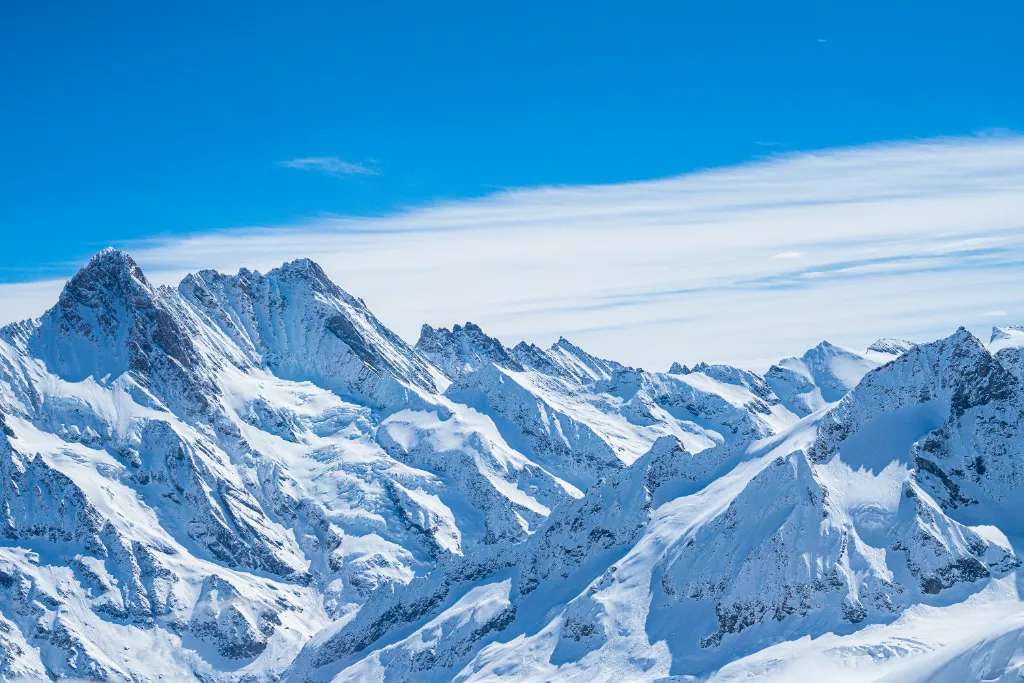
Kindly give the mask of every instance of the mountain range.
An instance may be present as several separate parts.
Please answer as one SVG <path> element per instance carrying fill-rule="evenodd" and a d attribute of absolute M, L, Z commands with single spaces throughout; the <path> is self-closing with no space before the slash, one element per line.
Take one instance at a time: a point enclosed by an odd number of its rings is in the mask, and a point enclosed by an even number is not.
<path fill-rule="evenodd" d="M 737 681 L 741 680 L 1010 681 L 1024 676 L 1024 618 L 1019 551 L 1024 529 L 1024 327 L 997 327 L 986 343 L 962 328 L 927 343 L 883 338 L 860 352 L 824 342 L 761 373 L 703 362 L 654 372 L 596 357 L 563 337 L 547 349 L 523 341 L 510 348 L 472 323 L 424 328 L 411 346 L 307 258 L 264 273 L 200 271 L 174 287 L 153 286 L 129 254 L 109 248 L 91 258 L 41 317 L 0 328 L 0 680 L 321 682 L 334 681 Z"/>

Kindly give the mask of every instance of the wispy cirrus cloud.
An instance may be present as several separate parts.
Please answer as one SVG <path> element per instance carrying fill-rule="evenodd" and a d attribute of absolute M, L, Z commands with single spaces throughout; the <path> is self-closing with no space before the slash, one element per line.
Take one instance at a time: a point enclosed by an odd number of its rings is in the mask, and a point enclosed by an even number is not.
<path fill-rule="evenodd" d="M 375 168 L 364 164 L 347 161 L 334 156 L 316 156 L 312 157 L 303 157 L 277 162 L 279 166 L 292 169 L 317 172 L 337 176 L 364 175 L 379 175 L 379 171 Z"/>
<path fill-rule="evenodd" d="M 825 339 L 860 347 L 881 336 L 904 336 L 918 341 L 937 337 L 964 323 L 982 335 L 990 325 L 1024 320 L 1024 203 L 1024 136 L 1003 135 L 876 145 L 778 156 L 758 162 L 657 180 L 609 185 L 549 187 L 503 191 L 478 199 L 442 202 L 379 217 L 325 217 L 293 225 L 226 230 L 126 244 L 154 282 L 173 283 L 187 271 L 210 267 L 232 272 L 243 266 L 266 270 L 297 256 L 313 256 L 341 286 L 364 298 L 382 320 L 413 341 L 422 322 L 444 325 L 470 319 L 509 343 L 525 339 L 547 344 L 564 332 L 592 351 L 645 367 L 662 368 L 670 361 L 727 361 L 756 368 Z M 0 299 L 11 300 L 1 285 Z"/>

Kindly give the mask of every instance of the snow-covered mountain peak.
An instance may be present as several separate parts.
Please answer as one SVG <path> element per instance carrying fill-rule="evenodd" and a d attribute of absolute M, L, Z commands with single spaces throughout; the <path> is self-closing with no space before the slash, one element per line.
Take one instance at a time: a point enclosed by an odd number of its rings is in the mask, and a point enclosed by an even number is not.
<path fill-rule="evenodd" d="M 671 364 L 668 370 L 668 374 L 687 374 L 691 371 L 687 366 L 675 361 L 671 363 Z"/>
<path fill-rule="evenodd" d="M 436 329 L 427 324 L 423 325 L 415 349 L 426 357 L 452 379 L 458 379 L 468 373 L 473 372 L 490 363 L 515 371 L 522 371 L 523 367 L 510 353 L 500 341 L 488 335 L 477 325 L 467 321 L 464 325 L 455 324 L 451 329 L 443 328 Z"/>
<path fill-rule="evenodd" d="M 301 258 L 286 262 L 265 274 L 268 280 L 288 281 L 292 283 L 301 283 L 311 291 L 327 295 L 338 296 L 355 305 L 364 306 L 363 302 L 344 290 L 331 280 L 321 266 L 310 258 Z"/>
<path fill-rule="evenodd" d="M 827 340 L 823 339 L 816 345 L 807 351 L 804 355 L 817 355 L 841 353 L 844 350 Z"/>
<path fill-rule="evenodd" d="M 959 373 L 971 370 L 980 364 L 988 367 L 993 356 L 986 345 L 965 327 L 961 326 L 949 336 L 929 343 L 916 346 L 904 356 L 920 361 L 926 358 L 932 364 L 932 368 L 937 371 L 945 371 L 947 377 L 957 377 Z"/>
<path fill-rule="evenodd" d="M 206 270 L 186 277 L 178 287 L 183 298 L 199 310 L 224 334 L 248 354 L 253 363 L 265 366 L 284 378 L 311 381 L 325 388 L 365 400 L 378 407 L 398 405 L 418 391 L 435 392 L 444 380 L 425 360 L 375 317 L 362 302 L 333 283 L 316 263 L 308 259 L 298 259 L 263 274 L 256 271 L 243 270 L 233 277 Z"/>
<path fill-rule="evenodd" d="M 851 361 L 855 363 L 861 362 L 863 356 L 855 351 L 839 346 L 828 341 L 824 340 L 807 351 L 800 359 L 811 368 L 826 368 L 833 369 L 837 359 L 841 361 Z M 851 378 L 847 381 L 857 382 Z"/>
<path fill-rule="evenodd" d="M 611 379 L 615 373 L 627 367 L 617 362 L 597 357 L 571 342 L 563 336 L 550 346 L 548 353 L 561 368 L 582 382 L 591 382 Z"/>
<path fill-rule="evenodd" d="M 1024 384 L 1024 326 L 1012 325 L 993 328 L 990 342 L 988 348 L 1005 367 Z"/>
<path fill-rule="evenodd" d="M 284 272 L 294 273 L 302 275 L 321 282 L 333 288 L 337 287 L 328 277 L 321 266 L 312 259 L 303 257 L 286 262 L 277 268 L 271 271 L 278 270 Z"/>
<path fill-rule="evenodd" d="M 135 261 L 125 252 L 106 248 L 96 255 L 66 284 L 56 304 L 39 319 L 5 327 L 5 335 L 14 344 L 44 363 L 48 370 L 65 380 L 76 382 L 89 378 L 108 383 L 124 375 L 166 402 L 178 404 L 184 410 L 204 410 L 218 390 L 211 381 L 211 369 L 219 363 L 218 355 L 212 348 L 212 341 L 173 290 L 152 287 Z"/>
<path fill-rule="evenodd" d="M 995 326 L 992 328 L 989 345 L 990 350 L 996 352 L 1005 348 L 1024 347 L 1024 325 L 1007 325 L 1005 326 Z"/>
<path fill-rule="evenodd" d="M 155 309 L 157 292 L 148 281 L 140 267 L 127 253 L 111 248 L 107 248 L 97 254 L 66 283 L 56 305 L 43 316 L 43 324 L 58 326 L 56 333 L 76 334 L 95 341 L 104 340 L 110 351 L 116 351 L 124 343 L 117 337 L 122 336 L 141 312 Z"/>
<path fill-rule="evenodd" d="M 1006 506 L 1024 491 L 1024 469 L 1019 464 L 1024 454 L 1020 444 L 1024 422 L 1024 385 L 963 326 L 947 338 L 916 346 L 889 363 L 871 372 L 822 419 L 812 453 L 818 462 L 839 454 L 853 466 L 877 470 L 894 461 L 917 470 L 920 482 L 946 510 L 970 509 L 971 520 L 1019 525 L 1019 514 Z"/>
<path fill-rule="evenodd" d="M 999 365 L 981 342 L 964 327 L 960 327 L 952 335 L 936 341 L 915 346 L 894 360 L 867 373 L 862 380 L 830 413 L 833 418 L 859 405 L 878 410 L 893 410 L 907 405 L 931 403 L 939 399 L 950 401 L 954 396 L 961 395 L 990 380 L 1006 386 L 1009 374 Z"/>
<path fill-rule="evenodd" d="M 867 351 L 888 356 L 895 357 L 916 346 L 913 342 L 906 340 L 891 338 L 880 338 L 867 347 Z"/>
<path fill-rule="evenodd" d="M 85 266 L 80 269 L 72 281 L 86 279 L 106 278 L 110 281 L 119 281 L 123 282 L 130 278 L 150 287 L 141 269 L 135 261 L 127 252 L 111 247 L 106 247 L 92 256 Z"/>
<path fill-rule="evenodd" d="M 806 415 L 840 399 L 848 391 L 855 386 L 866 373 L 880 364 L 880 360 L 869 357 L 823 340 L 799 357 L 786 358 L 771 367 L 765 375 L 765 380 L 786 406 L 798 415 Z"/>

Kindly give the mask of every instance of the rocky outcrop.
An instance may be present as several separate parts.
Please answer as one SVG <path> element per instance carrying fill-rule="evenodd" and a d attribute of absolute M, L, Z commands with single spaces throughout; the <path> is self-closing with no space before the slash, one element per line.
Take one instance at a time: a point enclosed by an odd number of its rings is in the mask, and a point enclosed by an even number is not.
<path fill-rule="evenodd" d="M 311 381 L 341 394 L 382 407 L 401 405 L 414 399 L 416 391 L 433 392 L 438 389 L 437 378 L 428 364 L 403 341 L 380 322 L 363 303 L 332 283 L 318 265 L 307 259 L 299 259 L 264 274 L 243 269 L 233 277 L 206 270 L 186 277 L 179 286 L 181 296 L 200 311 L 255 363 L 263 365 L 282 378 Z"/>
<path fill-rule="evenodd" d="M 1018 436 L 1024 413 L 1024 390 L 1019 380 L 972 335 L 962 328 L 948 338 L 915 347 L 887 365 L 871 373 L 823 419 L 811 455 L 819 463 L 833 456 L 847 444 L 859 445 L 858 435 L 885 428 L 886 421 L 905 417 L 916 430 L 901 444 L 892 445 L 892 457 L 905 459 L 916 467 L 922 484 L 947 510 L 974 505 L 985 499 L 999 508 L 1020 493 L 1024 477 L 1017 463 L 1023 452 Z"/>
<path fill-rule="evenodd" d="M 444 328 L 435 329 L 428 325 L 423 326 L 415 349 L 434 364 L 453 380 L 457 380 L 470 373 L 491 364 L 511 370 L 522 371 L 523 367 L 498 340 L 485 334 L 478 325 L 468 322 L 464 326 L 454 325 L 451 330 Z"/>

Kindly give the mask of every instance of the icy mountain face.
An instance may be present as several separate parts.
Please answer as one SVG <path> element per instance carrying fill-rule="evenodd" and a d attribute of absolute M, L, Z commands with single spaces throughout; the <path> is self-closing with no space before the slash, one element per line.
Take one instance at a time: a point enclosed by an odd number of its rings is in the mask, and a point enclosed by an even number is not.
<path fill-rule="evenodd" d="M 789 440 L 766 444 L 721 477 L 709 481 L 702 461 L 671 438 L 662 439 L 630 468 L 618 472 L 554 515 L 520 548 L 512 569 L 475 577 L 458 590 L 449 583 L 417 585 L 405 600 L 391 599 L 368 622 L 352 622 L 329 639 L 310 645 L 295 667 L 312 680 L 536 680 L 600 678 L 610 667 L 629 680 L 651 680 L 674 674 L 708 673 L 769 643 L 834 629 L 851 632 L 869 623 L 887 623 L 913 604 L 937 603 L 976 592 L 988 581 L 1009 575 L 1019 564 L 1011 548 L 950 519 L 905 469 L 859 481 L 833 480 L 839 469 L 814 465 L 795 445 L 810 435 L 797 433 Z M 377 648 L 367 646 L 365 634 L 389 630 L 402 634 Z"/>
<path fill-rule="evenodd" d="M 993 327 L 990 338 L 989 347 L 990 351 L 996 353 L 1005 348 L 1018 348 L 1024 345 L 1024 326 L 1018 325 L 1010 325 Z"/>
<path fill-rule="evenodd" d="M 151 393 L 177 412 L 204 413 L 219 390 L 210 380 L 208 369 L 220 361 L 208 348 L 213 342 L 204 332 L 199 322 L 170 291 L 153 287 L 129 255 L 108 249 L 96 255 L 64 288 L 56 305 L 38 321 L 9 326 L 3 331 L 11 344 L 43 362 L 50 373 L 66 381 L 77 382 L 90 378 L 98 382 L 107 382 L 124 375 L 139 386 L 138 391 Z"/>
<path fill-rule="evenodd" d="M 1 603 L 8 675 L 134 680 L 135 672 L 165 669 L 176 677 L 271 678 L 286 669 L 313 632 L 361 614 L 375 596 L 398 595 L 406 584 L 448 580 L 454 586 L 511 561 L 509 550 L 526 543 L 556 507 L 580 498 L 586 485 L 625 466 L 662 434 L 677 432 L 708 446 L 725 439 L 702 424 L 744 424 L 744 433 L 768 433 L 773 426 L 761 422 L 751 430 L 742 396 L 717 396 L 706 386 L 685 421 L 657 408 L 639 390 L 652 380 L 644 373 L 594 357 L 563 340 L 550 350 L 532 349 L 532 370 L 474 325 L 434 332 L 435 345 L 419 353 L 381 324 L 362 302 L 337 287 L 310 260 L 292 262 L 265 274 L 244 270 L 231 277 L 207 271 L 186 277 L 177 290 L 153 287 L 129 255 L 105 249 L 69 282 L 56 305 L 40 319 L 8 326 L 0 333 L 0 414 L 4 415 L 0 462 L 4 539 L 0 562 L 9 562 L 12 591 Z M 122 650 L 117 643 L 138 636 L 141 649 Z M 493 401 L 458 401 L 472 391 Z"/>
<path fill-rule="evenodd" d="M 894 358 L 903 344 L 890 340 L 879 340 L 869 348 L 870 355 L 863 355 L 823 341 L 800 357 L 783 359 L 769 369 L 765 376 L 765 381 L 780 398 L 785 406 L 796 414 L 803 416 L 820 409 L 838 400 L 858 383 L 866 373 L 881 364 L 882 360 Z"/>
<path fill-rule="evenodd" d="M 413 585 L 366 611 L 367 621 L 353 622 L 325 640 L 311 644 L 295 666 L 296 680 L 535 680 L 600 678 L 611 667 L 627 679 L 651 680 L 670 675 L 706 675 L 752 656 L 767 644 L 830 632 L 856 634 L 870 623 L 885 629 L 917 606 L 967 602 L 1012 578 L 1020 563 L 1010 543 L 993 526 L 971 527 L 978 515 L 960 518 L 935 487 L 936 470 L 913 455 L 926 445 L 934 409 L 919 385 L 944 386 L 953 412 L 1006 399 L 998 384 L 1008 376 L 974 339 L 962 332 L 945 341 L 904 349 L 831 408 L 762 440 L 750 440 L 742 456 L 723 457 L 724 445 L 691 454 L 673 437 L 660 438 L 646 455 L 591 486 L 583 498 L 560 508 L 518 550 L 513 560 L 473 575 L 460 585 L 450 580 Z M 863 437 L 826 449 L 840 432 L 834 427 L 856 401 L 881 419 L 859 429 Z M 923 415 L 901 412 L 905 404 L 866 390 L 879 377 L 898 375 L 896 392 L 928 405 Z M 698 375 L 757 393 L 758 379 L 733 370 L 697 366 Z M 920 650 L 881 645 L 870 659 L 873 663 L 917 654 Z M 835 648 L 836 661 L 859 658 L 864 650 Z M 768 390 L 765 406 L 780 400 Z"/>
<path fill-rule="evenodd" d="M 1024 383 L 1024 326 L 1008 326 L 1006 327 L 993 327 L 988 348 L 1003 365 L 1009 371 Z"/>
<path fill-rule="evenodd" d="M 1024 345 L 1017 347 L 1007 347 L 998 351 L 995 356 L 1000 363 L 1019 380 L 1024 381 Z"/>
<path fill-rule="evenodd" d="M 919 470 L 921 481 L 947 510 L 963 509 L 975 519 L 985 519 L 987 523 L 1009 522 L 1002 514 L 1019 517 L 1012 503 L 1024 484 L 1024 469 L 1018 463 L 1024 453 L 1020 440 L 1024 414 L 1024 385 L 973 336 L 963 328 L 946 339 L 916 347 L 891 363 L 872 372 L 824 418 L 813 451 L 813 457 L 821 462 L 846 448 L 846 460 L 876 468 L 892 460 L 901 460 Z"/>
<path fill-rule="evenodd" d="M 32 549 L 20 558 L 19 571 L 34 582 L 65 565 L 77 569 L 81 591 L 67 590 L 49 611 L 83 610 L 126 634 L 145 627 L 154 639 L 165 641 L 162 658 L 184 647 L 183 673 L 258 672 L 269 676 L 282 668 L 320 621 L 356 609 L 375 589 L 408 581 L 446 555 L 460 556 L 478 545 L 517 541 L 560 500 L 579 494 L 505 445 L 485 417 L 446 403 L 434 383 L 445 378 L 307 261 L 264 275 L 244 272 L 235 278 L 203 274 L 226 298 L 224 307 L 214 307 L 191 276 L 177 292 L 154 289 L 128 255 L 105 250 L 68 284 L 58 305 L 38 321 L 7 327 L 0 343 L 0 408 L 6 416 L 2 453 L 4 534 L 14 548 Z M 139 662 L 112 648 L 117 639 L 109 629 L 81 638 L 42 639 L 34 626 L 17 645 L 54 676 L 128 678 Z M 313 378 L 348 396 L 364 396 L 367 407 L 349 403 L 324 388 L 277 377 L 272 372 Z M 396 401 L 403 409 L 381 429 L 383 406 Z M 302 624 L 298 629 L 279 613 L 290 610 Z M 433 458 L 421 456 L 431 442 L 439 442 Z M 303 322 L 302 338 L 286 328 Z"/>
<path fill-rule="evenodd" d="M 179 287 L 182 296 L 199 310 L 255 362 L 282 378 L 308 381 L 346 396 L 380 407 L 393 407 L 411 401 L 417 390 L 429 393 L 436 392 L 437 373 L 402 340 L 377 320 L 364 304 L 332 283 L 318 265 L 306 258 L 285 264 L 264 276 L 246 269 L 231 277 L 206 270 L 186 277 Z"/>
<path fill-rule="evenodd" d="M 176 289 L 152 286 L 128 254 L 105 249 L 69 282 L 54 307 L 38 320 L 6 326 L 0 337 L 0 680 L 237 681 L 592 679 L 650 680 L 668 676 L 770 676 L 806 633 L 838 642 L 815 662 L 901 662 L 930 648 L 950 654 L 927 669 L 939 677 L 981 671 L 990 678 L 1012 675 L 1024 613 L 1014 591 L 1018 561 L 1011 541 L 1020 530 L 1022 395 L 1019 335 L 1002 327 L 987 348 L 964 331 L 929 345 L 882 339 L 860 354 L 824 343 L 765 374 L 703 362 L 655 373 L 601 358 L 562 338 L 547 348 L 523 342 L 509 348 L 471 323 L 424 331 L 411 348 L 310 260 L 293 261 L 267 273 L 191 274 Z M 907 638 L 959 609 L 988 610 L 1001 629 L 975 626 L 958 642 Z"/>
<path fill-rule="evenodd" d="M 509 442 L 553 473 L 582 490 L 608 472 L 631 464 L 659 438 L 672 434 L 694 451 L 715 446 L 738 448 L 752 440 L 766 436 L 795 421 L 761 377 L 737 368 L 699 364 L 685 378 L 631 368 L 592 355 L 562 337 L 549 350 L 522 343 L 509 350 L 472 324 L 450 331 L 425 328 L 417 347 L 448 372 L 453 381 L 445 395 L 495 418 L 495 424 Z"/>
<path fill-rule="evenodd" d="M 481 328 L 473 323 L 467 321 L 464 326 L 454 325 L 450 331 L 446 328 L 435 329 L 428 325 L 422 327 L 420 336 L 415 346 L 416 350 L 430 361 L 450 378 L 455 381 L 470 373 L 492 364 L 511 370 L 522 371 L 523 367 L 498 340 L 485 334 Z"/>

